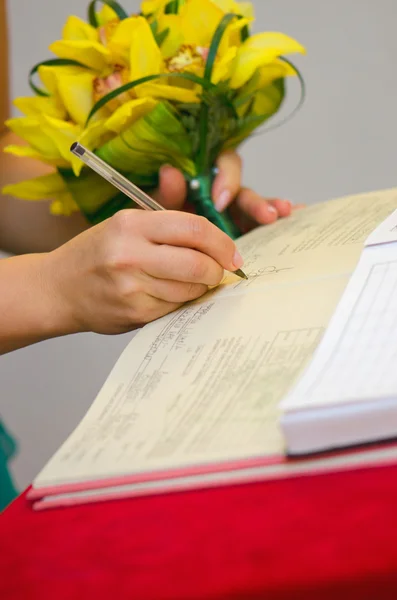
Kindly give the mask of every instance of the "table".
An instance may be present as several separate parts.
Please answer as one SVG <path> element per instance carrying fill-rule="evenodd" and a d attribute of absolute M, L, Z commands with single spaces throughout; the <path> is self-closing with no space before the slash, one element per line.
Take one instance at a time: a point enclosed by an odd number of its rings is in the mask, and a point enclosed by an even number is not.
<path fill-rule="evenodd" d="M 384 466 L 213 489 L 126 500 L 34 513 L 23 495 L 0 516 L 0 599 L 5 600 L 81 599 L 154 600 L 252 599 L 281 600 L 395 600 L 397 596 L 397 465 Z"/>

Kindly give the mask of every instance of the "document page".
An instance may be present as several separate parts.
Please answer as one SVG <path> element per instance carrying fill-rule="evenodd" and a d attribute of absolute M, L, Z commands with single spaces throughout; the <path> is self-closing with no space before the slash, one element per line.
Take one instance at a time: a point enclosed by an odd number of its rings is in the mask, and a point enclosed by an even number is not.
<path fill-rule="evenodd" d="M 357 261 L 370 228 L 374 228 L 397 207 L 396 191 L 362 197 L 355 201 L 346 199 L 304 210 L 272 227 L 264 227 L 241 239 L 239 245 L 247 260 L 250 281 L 239 283 L 234 275 L 227 276 L 224 283 L 199 300 L 143 328 L 128 345 L 84 419 L 39 475 L 34 484 L 35 488 L 76 482 L 256 456 L 279 455 L 284 452 L 284 442 L 278 425 L 279 403 L 302 372 L 318 346 Z M 338 255 L 338 270 L 333 265 L 334 252 L 346 248 L 346 261 Z M 338 224 L 338 232 L 329 226 L 330 219 Z M 280 271 L 282 264 L 293 265 L 293 269 Z M 378 221 L 373 209 L 378 204 Z M 274 267 L 275 271 L 266 271 L 266 267 Z"/>
<path fill-rule="evenodd" d="M 311 408 L 381 399 L 397 398 L 397 336 L 397 242 L 366 247 L 358 266 L 338 307 L 315 357 L 299 383 L 281 405 L 285 411 L 297 411 Z"/>
<path fill-rule="evenodd" d="M 237 243 L 245 261 L 244 270 L 249 277 L 248 281 L 237 280 L 231 275 L 224 280 L 228 294 L 234 290 L 245 291 L 264 284 L 299 281 L 340 274 L 351 274 L 355 268 L 365 242 L 371 232 L 397 208 L 397 189 L 337 199 L 296 211 L 289 218 L 280 220 L 271 226 L 259 228 L 241 238 Z"/>

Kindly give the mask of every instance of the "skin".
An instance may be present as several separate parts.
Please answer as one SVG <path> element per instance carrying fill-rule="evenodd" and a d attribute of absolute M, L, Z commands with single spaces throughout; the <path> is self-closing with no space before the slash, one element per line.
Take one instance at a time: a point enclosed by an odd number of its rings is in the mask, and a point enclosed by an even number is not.
<path fill-rule="evenodd" d="M 0 261 L 0 354 L 11 351 L 48 338 L 86 331 L 115 334 L 133 329 L 173 311 L 187 301 L 200 297 L 211 286 L 221 282 L 224 269 L 233 271 L 242 266 L 243 262 L 230 238 L 202 217 L 185 212 L 186 186 L 182 173 L 165 164 L 161 169 L 159 186 L 152 195 L 167 208 L 168 212 L 123 211 L 95 227 L 90 227 L 79 212 L 68 218 L 51 216 L 47 202 L 28 202 L 0 195 L 0 248 L 18 256 Z M 218 158 L 219 172 L 213 186 L 214 203 L 220 211 L 231 205 L 236 216 L 247 230 L 256 224 L 266 224 L 291 214 L 291 203 L 278 199 L 265 199 L 253 191 L 241 185 L 242 163 L 237 153 L 228 152 Z M 7 47 L 4 0 L 0 0 L 0 148 L 19 141 L 2 126 L 9 113 L 7 80 Z M 20 159 L 0 153 L 0 186 L 47 173 L 50 168 L 34 161 Z"/>

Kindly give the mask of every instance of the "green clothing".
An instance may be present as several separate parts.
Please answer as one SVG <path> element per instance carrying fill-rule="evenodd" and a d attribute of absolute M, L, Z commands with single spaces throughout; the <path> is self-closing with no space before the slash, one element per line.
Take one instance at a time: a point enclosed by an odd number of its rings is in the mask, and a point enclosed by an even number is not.
<path fill-rule="evenodd" d="M 8 469 L 8 460 L 15 454 L 17 447 L 15 442 L 7 431 L 0 420 L 0 512 L 18 495 Z"/>

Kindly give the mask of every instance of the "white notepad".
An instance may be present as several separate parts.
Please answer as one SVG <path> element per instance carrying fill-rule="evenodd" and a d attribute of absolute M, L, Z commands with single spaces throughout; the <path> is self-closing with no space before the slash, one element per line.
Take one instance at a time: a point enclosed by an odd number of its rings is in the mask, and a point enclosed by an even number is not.
<path fill-rule="evenodd" d="M 289 451 L 293 454 L 305 453 L 390 438 L 397 435 L 397 211 L 396 211 L 369 236 L 358 265 L 347 287 L 313 360 L 297 385 L 280 405 L 283 411 L 282 424 Z"/>

